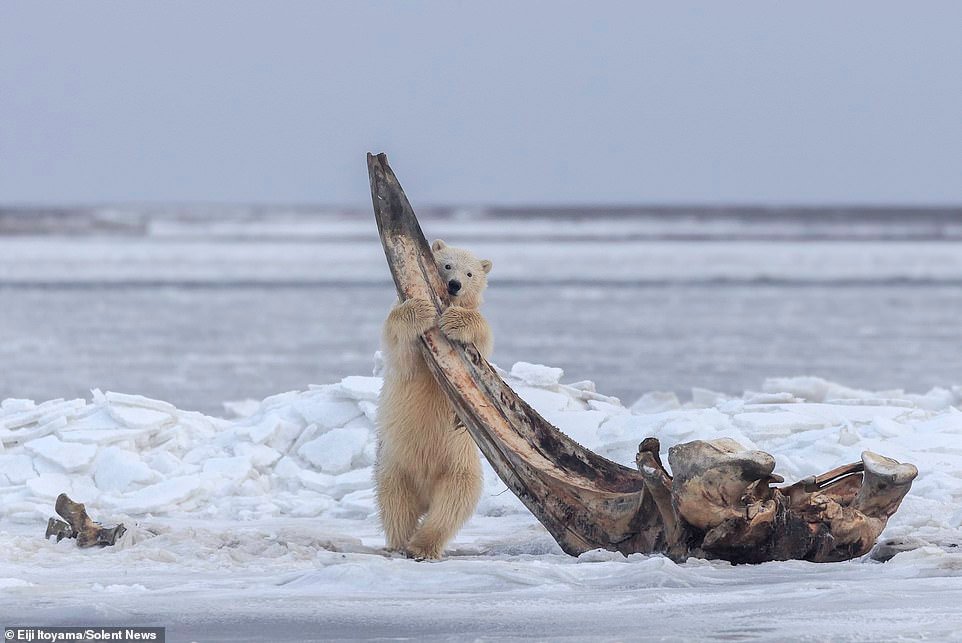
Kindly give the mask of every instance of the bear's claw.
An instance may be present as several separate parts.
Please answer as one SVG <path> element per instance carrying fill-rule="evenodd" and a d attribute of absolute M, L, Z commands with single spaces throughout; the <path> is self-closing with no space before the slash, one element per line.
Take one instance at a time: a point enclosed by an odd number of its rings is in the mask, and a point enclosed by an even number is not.
<path fill-rule="evenodd" d="M 437 546 L 409 546 L 405 552 L 408 558 L 412 559 L 419 562 L 434 560 L 438 560 L 442 558 L 442 553 Z"/>
<path fill-rule="evenodd" d="M 434 304 L 424 299 L 412 298 L 398 304 L 392 312 L 391 321 L 404 327 L 416 335 L 422 334 L 434 326 L 437 319 L 437 311 Z"/>
<path fill-rule="evenodd" d="M 444 335 L 451 339 L 467 343 L 471 343 L 475 341 L 474 324 L 474 316 L 479 314 L 478 313 L 459 306 L 451 306 L 442 313 L 439 324 L 440 329 Z"/>

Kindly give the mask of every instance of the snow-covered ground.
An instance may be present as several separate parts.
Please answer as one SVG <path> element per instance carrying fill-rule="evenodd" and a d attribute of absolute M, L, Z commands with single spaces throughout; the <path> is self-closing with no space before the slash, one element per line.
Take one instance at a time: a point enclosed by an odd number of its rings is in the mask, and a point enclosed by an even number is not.
<path fill-rule="evenodd" d="M 229 405 L 233 420 L 211 417 L 138 396 L 94 391 L 90 400 L 4 400 L 0 416 L 0 619 L 4 624 L 135 623 L 165 625 L 172 640 L 298 640 L 335 637 L 494 638 L 512 637 L 692 640 L 886 640 L 898 638 L 952 639 L 962 633 L 962 556 L 955 545 L 962 540 L 962 386 L 919 393 L 856 390 L 815 378 L 770 379 L 737 398 L 698 389 L 684 405 L 671 393 L 646 395 L 630 408 L 595 391 L 590 383 L 561 384 L 561 371 L 522 364 L 513 367 L 507 381 L 543 415 L 585 446 L 629 466 L 643 437 L 658 436 L 665 448 L 682 441 L 727 437 L 776 455 L 777 471 L 790 481 L 856 460 L 865 448 L 917 465 L 921 474 L 882 538 L 908 540 L 910 548 L 883 565 L 868 558 L 835 564 L 812 564 L 797 561 L 748 566 L 693 560 L 679 566 L 662 557 L 590 552 L 578 558 L 567 557 L 489 468 L 477 514 L 457 537 L 444 562 L 422 563 L 385 555 L 373 504 L 371 472 L 378 377 L 351 376 L 332 384 Z M 95 520 L 126 523 L 128 532 L 116 547 L 80 551 L 71 541 L 44 541 L 43 531 L 57 494 L 64 491 L 85 504 Z"/>

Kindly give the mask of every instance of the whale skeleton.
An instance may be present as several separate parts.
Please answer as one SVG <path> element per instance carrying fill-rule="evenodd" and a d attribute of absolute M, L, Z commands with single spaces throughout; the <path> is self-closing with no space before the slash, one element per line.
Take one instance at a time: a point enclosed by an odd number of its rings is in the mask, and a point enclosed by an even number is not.
<path fill-rule="evenodd" d="M 659 441 L 649 437 L 640 444 L 636 470 L 617 464 L 583 447 L 545 420 L 508 386 L 475 347 L 447 339 L 435 325 L 420 337 L 423 357 L 463 423 L 497 474 L 544 526 L 565 552 L 572 555 L 599 548 L 630 554 L 662 552 L 679 561 L 691 556 L 750 562 L 796 558 L 820 562 L 843 560 L 868 553 L 918 473 L 916 467 L 865 451 L 860 461 L 779 489 L 773 485 L 784 480 L 773 473 L 775 458 L 761 451 L 750 451 L 728 439 L 682 443 L 669 449 L 668 457 L 674 477 L 661 463 Z M 440 314 L 450 301 L 412 207 L 384 154 L 367 154 L 373 205 L 382 244 L 400 299 L 419 298 L 432 302 Z"/>

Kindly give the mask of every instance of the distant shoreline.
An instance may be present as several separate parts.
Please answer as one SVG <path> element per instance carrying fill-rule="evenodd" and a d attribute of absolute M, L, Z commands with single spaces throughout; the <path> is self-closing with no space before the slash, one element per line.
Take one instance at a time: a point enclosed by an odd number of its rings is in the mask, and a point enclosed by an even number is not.
<path fill-rule="evenodd" d="M 737 240 L 868 241 L 962 241 L 962 207 L 890 206 L 701 206 L 655 205 L 637 206 L 568 205 L 564 206 L 430 206 L 417 208 L 422 221 L 470 237 L 507 241 L 514 237 L 525 238 L 607 241 L 733 241 Z M 361 239 L 370 236 L 373 226 L 369 209 L 348 207 L 263 205 L 214 206 L 204 205 L 136 206 L 119 205 L 74 207 L 30 206 L 0 206 L 0 236 L 99 236 L 239 240 Z M 515 225 L 509 232 L 500 228 L 508 221 Z"/>

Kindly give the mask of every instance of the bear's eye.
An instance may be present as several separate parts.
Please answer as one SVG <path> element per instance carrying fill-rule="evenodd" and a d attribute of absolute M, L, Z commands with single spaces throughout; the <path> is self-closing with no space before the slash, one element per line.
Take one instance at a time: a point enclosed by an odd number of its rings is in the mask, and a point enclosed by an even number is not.
<path fill-rule="evenodd" d="M 451 265 L 450 264 L 446 264 L 445 267 L 445 269 L 449 270 L 451 269 Z"/>
<path fill-rule="evenodd" d="M 472 277 L 472 273 L 470 272 L 468 272 L 467 275 L 468 278 Z"/>

